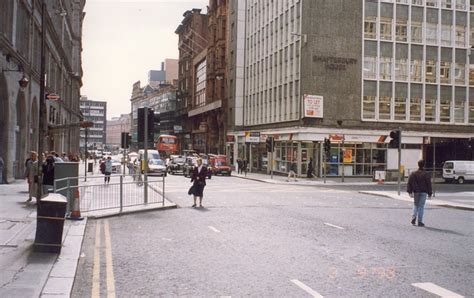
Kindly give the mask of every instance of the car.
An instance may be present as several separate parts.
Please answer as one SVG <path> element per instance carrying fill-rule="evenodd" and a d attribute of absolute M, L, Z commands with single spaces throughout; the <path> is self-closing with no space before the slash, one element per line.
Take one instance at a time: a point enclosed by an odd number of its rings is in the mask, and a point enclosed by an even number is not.
<path fill-rule="evenodd" d="M 218 174 L 230 176 L 232 171 L 232 168 L 228 165 L 227 161 L 227 157 L 224 155 L 210 155 L 209 159 L 210 163 L 210 168 L 213 174 L 214 175 L 218 175 Z"/>
<path fill-rule="evenodd" d="M 177 155 L 171 155 L 170 158 L 168 167 L 168 171 L 170 174 L 174 174 L 178 172 L 183 172 L 184 169 L 185 159 L 183 156 Z"/>
<path fill-rule="evenodd" d="M 196 168 L 197 164 L 197 159 L 200 157 L 194 156 L 190 156 L 192 157 L 187 157 L 185 163 L 183 167 L 183 173 L 184 177 L 191 177 L 191 174 L 195 166 Z M 207 178 L 210 179 L 211 179 L 212 175 L 212 172 L 209 168 Z M 204 163 L 204 159 L 203 161 L 203 165 L 207 165 Z"/>
<path fill-rule="evenodd" d="M 117 174 L 121 173 L 122 164 L 120 160 L 112 159 L 112 173 Z"/>
<path fill-rule="evenodd" d="M 165 164 L 163 160 L 159 159 L 151 159 L 149 160 L 148 161 L 148 175 L 153 176 L 161 176 L 166 177 L 167 175 L 167 169 Z"/>

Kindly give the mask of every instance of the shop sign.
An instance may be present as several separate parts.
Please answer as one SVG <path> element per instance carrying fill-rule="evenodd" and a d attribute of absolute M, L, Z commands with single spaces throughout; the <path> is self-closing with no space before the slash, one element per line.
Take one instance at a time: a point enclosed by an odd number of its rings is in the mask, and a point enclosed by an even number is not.
<path fill-rule="evenodd" d="M 233 135 L 227 135 L 227 142 L 235 142 L 235 136 Z"/>
<path fill-rule="evenodd" d="M 248 143 L 260 143 L 260 132 L 245 132 L 245 142 Z"/>
<path fill-rule="evenodd" d="M 174 128 L 174 132 L 177 133 L 181 132 L 183 131 L 182 126 L 178 125 L 174 125 L 173 128 Z"/>
<path fill-rule="evenodd" d="M 330 137 L 329 138 L 330 140 L 336 142 L 345 140 L 344 139 L 344 135 L 340 135 L 332 134 L 328 136 Z"/>
<path fill-rule="evenodd" d="M 303 97 L 304 103 L 304 117 L 311 118 L 323 118 L 323 96 L 305 94 Z"/>

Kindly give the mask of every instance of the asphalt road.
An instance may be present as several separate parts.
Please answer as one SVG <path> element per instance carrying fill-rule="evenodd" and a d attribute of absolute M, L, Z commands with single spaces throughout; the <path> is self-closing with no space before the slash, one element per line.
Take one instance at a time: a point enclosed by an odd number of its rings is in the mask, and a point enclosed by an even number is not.
<path fill-rule="evenodd" d="M 411 203 L 361 194 L 351 189 L 335 189 L 288 185 L 275 185 L 229 177 L 212 177 L 205 190 L 204 208 L 191 208 L 192 198 L 187 195 L 190 180 L 179 176 L 172 176 L 167 179 L 167 195 L 182 208 L 171 210 L 136 214 L 89 221 L 72 297 L 114 294 L 119 297 L 140 296 L 241 296 L 316 297 L 395 296 L 434 297 L 443 290 L 452 295 L 474 296 L 474 212 L 446 208 L 428 207 L 425 213 L 425 228 L 410 226 Z"/>

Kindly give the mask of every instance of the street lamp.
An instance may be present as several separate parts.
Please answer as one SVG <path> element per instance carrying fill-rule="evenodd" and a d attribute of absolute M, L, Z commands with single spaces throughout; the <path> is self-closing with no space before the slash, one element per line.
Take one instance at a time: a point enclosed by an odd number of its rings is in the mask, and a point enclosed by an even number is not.
<path fill-rule="evenodd" d="M 88 129 L 94 125 L 95 124 L 91 121 L 81 121 L 80 126 L 82 128 L 84 128 L 85 132 L 85 145 L 84 143 L 85 151 L 85 174 L 84 181 L 87 181 L 88 154 Z"/>

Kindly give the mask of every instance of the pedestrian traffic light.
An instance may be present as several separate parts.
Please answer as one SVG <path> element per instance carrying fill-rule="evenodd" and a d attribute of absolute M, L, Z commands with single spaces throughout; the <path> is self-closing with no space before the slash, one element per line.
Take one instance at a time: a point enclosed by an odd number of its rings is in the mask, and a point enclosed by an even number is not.
<path fill-rule="evenodd" d="M 274 138 L 272 137 L 267 137 L 266 142 L 266 146 L 267 152 L 274 152 Z"/>
<path fill-rule="evenodd" d="M 324 149 L 326 156 L 329 156 L 330 155 L 331 145 L 330 139 L 326 138 L 324 140 Z"/>
<path fill-rule="evenodd" d="M 389 142 L 389 147 L 392 148 L 399 148 L 399 146 L 401 143 L 401 134 L 400 130 L 394 130 L 390 132 L 390 136 L 391 140 Z"/>
<path fill-rule="evenodd" d="M 144 142 L 145 128 L 144 130 L 145 118 L 145 113 L 148 117 L 147 121 L 148 133 L 148 144 L 152 146 L 153 146 L 154 138 L 154 110 L 150 108 L 139 108 L 137 111 L 137 117 L 138 115 L 137 124 L 137 141 L 140 142 Z"/>
<path fill-rule="evenodd" d="M 160 137 L 159 136 L 161 132 L 161 115 L 158 113 L 154 113 L 153 123 L 154 131 L 154 135 L 158 137 Z"/>

